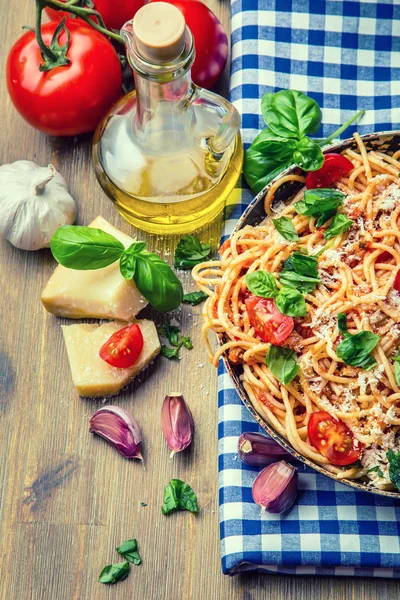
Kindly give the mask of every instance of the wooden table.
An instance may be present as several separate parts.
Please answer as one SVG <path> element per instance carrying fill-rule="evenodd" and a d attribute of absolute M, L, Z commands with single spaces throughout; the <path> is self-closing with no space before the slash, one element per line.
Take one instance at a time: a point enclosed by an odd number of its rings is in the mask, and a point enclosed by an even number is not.
<path fill-rule="evenodd" d="M 122 458 L 100 439 L 88 433 L 88 419 L 103 403 L 78 397 L 73 387 L 60 327 L 63 321 L 43 311 L 39 296 L 55 265 L 48 250 L 30 253 L 17 250 L 5 242 L 1 244 L 0 401 L 0 506 L 1 572 L 0 595 L 3 600 L 101 600 L 107 598 L 157 600 L 301 600 L 339 599 L 388 600 L 398 596 L 400 584 L 389 580 L 378 580 L 250 575 L 231 578 L 221 575 L 218 528 L 216 371 L 208 363 L 200 341 L 201 307 L 183 307 L 179 318 L 183 332 L 192 336 L 194 350 L 183 352 L 180 363 L 160 358 L 137 382 L 113 401 L 133 412 L 143 430 L 145 465 Z M 155 238 L 134 230 L 118 215 L 98 184 L 90 160 L 90 135 L 72 139 L 53 139 L 39 133 L 24 123 L 11 105 L 2 76 L 0 87 L 1 163 L 27 158 L 45 166 L 50 161 L 65 177 L 78 204 L 78 223 L 86 224 L 99 214 L 126 232 L 147 240 L 149 247 L 169 257 L 176 240 Z M 160 407 L 166 392 L 181 390 L 192 409 L 197 431 L 191 450 L 169 461 L 169 452 L 160 429 Z M 34 2 L 26 0 L 0 0 L 2 26 L 1 63 L 2 74 L 8 49 L 21 33 L 21 26 L 34 24 Z M 164 517 L 160 511 L 164 486 L 174 476 L 190 483 L 198 495 L 201 512 L 197 518 L 186 512 Z M 133 536 L 139 541 L 143 564 L 132 568 L 128 579 L 112 587 L 96 582 L 102 567 L 120 559 L 114 548 Z M 210 6 L 229 29 L 229 4 L 208 0 Z M 221 224 L 216 223 L 201 235 L 216 244 Z M 185 290 L 193 289 L 189 273 L 183 276 Z M 228 72 L 220 90 L 226 93 Z"/>

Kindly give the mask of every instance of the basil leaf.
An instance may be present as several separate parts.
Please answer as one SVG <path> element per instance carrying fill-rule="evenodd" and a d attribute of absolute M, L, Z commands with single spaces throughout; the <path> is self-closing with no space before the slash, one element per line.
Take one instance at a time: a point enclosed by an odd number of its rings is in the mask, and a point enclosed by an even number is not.
<path fill-rule="evenodd" d="M 354 221 L 348 218 L 343 214 L 339 213 L 335 215 L 335 216 L 332 222 L 327 229 L 324 234 L 325 239 L 328 240 L 346 231 L 353 225 Z"/>
<path fill-rule="evenodd" d="M 317 227 L 321 227 L 326 221 L 335 215 L 338 207 L 342 205 L 345 194 L 337 190 L 329 188 L 318 188 L 311 190 L 305 190 L 303 199 L 297 202 L 293 205 L 297 213 L 302 215 L 314 217 L 318 219 L 316 225 Z"/>
<path fill-rule="evenodd" d="M 318 271 L 318 259 L 313 256 L 309 256 L 295 250 L 287 260 L 282 263 L 282 269 L 279 275 L 281 284 L 285 286 L 297 289 L 303 293 L 309 293 L 315 290 L 317 284 L 321 282 Z"/>
<path fill-rule="evenodd" d="M 271 345 L 266 355 L 265 362 L 269 369 L 277 379 L 285 385 L 290 383 L 297 375 L 299 371 L 299 366 L 297 363 L 296 353 L 291 349 L 278 346 Z"/>
<path fill-rule="evenodd" d="M 190 350 L 193 349 L 193 345 L 190 337 L 181 336 L 181 344 L 186 348 Z"/>
<path fill-rule="evenodd" d="M 190 337 L 185 337 L 180 335 L 180 331 L 179 327 L 167 323 L 167 324 L 157 327 L 158 332 L 162 337 L 166 338 L 173 347 L 171 348 L 163 344 L 161 347 L 160 353 L 167 358 L 172 359 L 180 359 L 179 351 L 183 345 L 189 350 L 193 349 L 193 345 L 191 341 Z"/>
<path fill-rule="evenodd" d="M 276 219 L 272 219 L 272 223 L 281 236 L 285 239 L 291 241 L 298 241 L 299 237 L 295 228 L 290 218 L 283 216 Z"/>
<path fill-rule="evenodd" d="M 82 226 L 65 225 L 58 228 L 50 242 L 50 249 L 55 259 L 64 267 L 77 270 L 93 270 L 103 268 L 117 261 L 125 250 L 124 245 L 113 236 L 100 229 L 90 227 Z"/>
<path fill-rule="evenodd" d="M 274 154 L 266 150 L 262 152 L 255 150 L 250 146 L 245 152 L 243 171 L 244 176 L 253 193 L 257 194 L 278 175 L 293 164 L 291 151 L 286 158 L 276 158 Z M 284 146 L 284 140 L 281 145 Z"/>
<path fill-rule="evenodd" d="M 393 359 L 395 362 L 395 370 L 394 372 L 396 381 L 399 386 L 400 384 L 400 347 L 397 354 L 397 355 L 393 357 Z"/>
<path fill-rule="evenodd" d="M 379 476 L 379 477 L 383 477 L 383 473 L 381 469 L 377 464 L 376 466 L 372 467 L 373 468 L 368 469 L 366 473 L 377 472 Z"/>
<path fill-rule="evenodd" d="M 166 312 L 176 309 L 181 303 L 183 295 L 182 285 L 180 281 L 172 270 L 170 266 L 166 263 L 157 255 L 146 251 L 143 251 L 136 255 L 136 265 L 133 277 L 137 288 L 155 309 L 161 312 Z"/>
<path fill-rule="evenodd" d="M 202 291 L 197 291 L 199 292 L 194 292 L 186 294 L 183 295 L 182 302 L 185 303 L 190 304 L 193 306 L 197 305 L 201 303 L 206 300 L 209 296 L 205 293 Z"/>
<path fill-rule="evenodd" d="M 254 140 L 251 145 L 252 150 L 265 154 L 268 153 L 273 156 L 277 162 L 291 158 L 292 154 L 296 147 L 296 141 L 277 135 L 275 135 L 270 129 L 264 128 L 257 136 Z"/>
<path fill-rule="evenodd" d="M 196 265 L 202 262 L 208 258 L 211 252 L 211 247 L 209 244 L 201 243 L 197 237 L 193 235 L 184 235 L 179 242 L 175 251 L 174 266 L 181 269 L 191 269 Z"/>
<path fill-rule="evenodd" d="M 108 565 L 102 570 L 98 580 L 99 582 L 107 584 L 113 584 L 119 581 L 123 580 L 128 576 L 130 568 L 130 562 L 122 562 L 119 563 Z"/>
<path fill-rule="evenodd" d="M 180 347 L 181 349 L 182 344 L 181 344 L 176 347 L 169 347 L 165 345 L 162 345 L 160 350 L 160 354 L 165 357 L 169 359 L 178 359 L 180 358 L 179 353 Z"/>
<path fill-rule="evenodd" d="M 178 346 L 180 341 L 180 331 L 179 327 L 171 325 L 168 323 L 157 327 L 158 331 L 160 335 L 168 340 L 170 344 L 174 346 Z"/>
<path fill-rule="evenodd" d="M 136 263 L 136 257 L 133 255 L 125 251 L 121 256 L 120 261 L 120 271 L 122 275 L 125 279 L 129 280 L 133 279 L 135 273 Z"/>
<path fill-rule="evenodd" d="M 400 491 L 400 452 L 393 452 L 393 450 L 389 449 L 386 454 L 389 464 L 389 478 L 393 485 Z"/>
<path fill-rule="evenodd" d="M 307 137 L 303 137 L 296 145 L 296 149 L 293 154 L 293 162 L 305 171 L 314 171 L 321 168 L 324 162 L 324 156 L 320 147 L 315 141 Z"/>
<path fill-rule="evenodd" d="M 371 353 L 378 343 L 380 339 L 379 336 L 369 331 L 361 331 L 354 335 L 347 334 L 347 337 L 337 346 L 336 351 L 337 356 L 346 364 L 351 366 L 363 368 L 365 370 L 369 370 L 377 364 L 377 362 Z"/>
<path fill-rule="evenodd" d="M 302 293 L 295 289 L 288 287 L 283 287 L 275 299 L 275 305 L 282 314 L 293 317 L 302 317 L 306 316 L 307 312 L 305 299 Z"/>
<path fill-rule="evenodd" d="M 261 102 L 261 110 L 265 122 L 273 133 L 285 138 L 290 138 L 301 139 L 304 135 L 317 132 L 320 126 L 322 117 L 321 111 L 316 101 L 302 93 L 295 90 L 282 90 L 276 93 L 265 93 Z"/>
<path fill-rule="evenodd" d="M 132 255 L 138 254 L 144 250 L 146 249 L 146 243 L 141 241 L 136 241 L 138 242 L 133 242 L 125 251 L 125 253 Z"/>
<path fill-rule="evenodd" d="M 266 271 L 259 270 L 254 272 L 247 274 L 245 278 L 246 284 L 248 288 L 254 295 L 266 298 L 275 298 L 279 292 L 274 275 Z"/>
<path fill-rule="evenodd" d="M 199 509 L 196 496 L 191 487 L 186 483 L 178 479 L 172 479 L 165 488 L 164 493 L 164 502 L 162 506 L 162 511 L 165 515 L 176 510 L 187 510 L 193 513 L 198 513 Z"/>
<path fill-rule="evenodd" d="M 138 551 L 137 539 L 132 539 L 126 541 L 120 546 L 115 549 L 121 555 L 128 561 L 136 565 L 141 565 L 141 558 Z"/>
<path fill-rule="evenodd" d="M 347 326 L 347 319 L 346 314 L 342 313 L 338 314 L 338 327 L 339 331 L 342 335 L 346 336 L 351 335 L 348 333 Z"/>

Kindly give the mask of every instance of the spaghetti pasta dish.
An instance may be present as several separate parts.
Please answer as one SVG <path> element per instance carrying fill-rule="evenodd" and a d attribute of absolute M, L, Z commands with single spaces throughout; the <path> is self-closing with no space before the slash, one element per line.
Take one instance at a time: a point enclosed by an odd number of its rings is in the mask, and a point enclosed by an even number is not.
<path fill-rule="evenodd" d="M 245 226 L 220 247 L 220 261 L 213 260 L 193 267 L 193 275 L 198 287 L 208 295 L 203 311 L 203 335 L 212 361 L 216 366 L 223 354 L 232 364 L 241 365 L 243 386 L 257 412 L 301 454 L 342 478 L 368 477 L 371 484 L 381 489 L 393 489 L 392 461 L 400 458 L 400 377 L 400 150 L 391 156 L 376 150 L 367 151 L 360 137 L 355 134 L 358 152 L 348 148 L 342 155 L 326 154 L 325 167 L 332 156 L 340 157 L 346 174 L 322 187 L 317 175 L 311 182 L 301 175 L 293 174 L 282 177 L 271 185 L 265 198 L 266 219 L 259 226 Z M 274 196 L 279 186 L 294 183 L 302 186 L 289 203 L 275 206 Z M 210 329 L 220 335 L 221 345 L 214 351 L 209 340 Z M 329 175 L 336 177 L 333 167 Z"/>

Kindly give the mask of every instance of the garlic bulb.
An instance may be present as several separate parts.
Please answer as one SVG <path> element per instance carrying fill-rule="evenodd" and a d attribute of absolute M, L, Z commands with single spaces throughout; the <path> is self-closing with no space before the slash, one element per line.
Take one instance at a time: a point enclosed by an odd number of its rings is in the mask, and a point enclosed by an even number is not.
<path fill-rule="evenodd" d="M 43 168 L 31 161 L 20 160 L 13 163 L 0 166 L 0 237 L 6 239 L 18 248 L 26 250 L 35 250 L 49 246 L 51 238 L 59 226 L 74 223 L 76 215 L 76 203 L 69 193 L 66 181 L 55 169 L 52 165 Z"/>

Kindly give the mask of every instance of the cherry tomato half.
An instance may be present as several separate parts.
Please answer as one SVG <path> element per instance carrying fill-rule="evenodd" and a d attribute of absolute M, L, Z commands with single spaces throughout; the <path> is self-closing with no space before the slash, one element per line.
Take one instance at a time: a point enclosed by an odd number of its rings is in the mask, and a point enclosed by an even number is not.
<path fill-rule="evenodd" d="M 324 162 L 321 168 L 315 171 L 309 172 L 307 173 L 305 183 L 307 189 L 324 188 L 328 187 L 354 168 L 350 160 L 340 154 L 332 153 L 328 153 L 324 155 Z"/>
<path fill-rule="evenodd" d="M 341 466 L 345 466 L 353 463 L 360 458 L 363 444 L 354 438 L 353 434 L 347 426 L 341 421 L 332 416 L 328 412 L 322 411 L 317 411 L 312 414 L 308 423 L 308 435 L 311 445 L 327 458 L 333 465 Z"/>
<path fill-rule="evenodd" d="M 204 4 L 197 0 L 162 0 L 170 3 L 177 7 L 183 14 L 186 22 L 193 35 L 194 39 L 196 57 L 192 69 L 192 77 L 194 82 L 198 85 L 209 89 L 217 82 L 224 70 L 227 61 L 228 53 L 228 40 L 221 23 L 211 10 Z"/>
<path fill-rule="evenodd" d="M 49 71 L 41 72 L 38 67 L 42 64 L 42 59 L 35 35 L 31 30 L 22 35 L 12 48 L 8 56 L 7 67 L 7 80 L 8 92 L 15 107 L 21 115 L 30 125 L 50 135 L 69 136 L 93 131 L 106 112 L 121 95 L 122 75 L 118 55 L 109 40 L 103 35 L 79 19 L 69 19 L 66 23 L 71 37 L 67 55 L 70 60 L 68 65 L 56 67 Z M 58 22 L 50 22 L 41 27 L 43 39 L 46 45 L 50 44 Z M 67 35 L 63 29 L 58 39 L 61 46 L 67 42 Z"/>
<path fill-rule="evenodd" d="M 245 299 L 245 303 L 250 322 L 254 328 L 256 333 L 263 341 L 268 342 L 274 345 L 281 345 L 290 334 L 294 327 L 294 321 L 292 317 L 285 316 L 277 309 L 273 300 L 251 295 Z"/>
<path fill-rule="evenodd" d="M 391 253 L 387 251 L 384 251 L 377 257 L 376 262 L 380 263 L 381 262 L 385 262 L 389 260 L 393 257 Z"/>
<path fill-rule="evenodd" d="M 137 11 L 145 4 L 145 0 L 93 0 L 93 3 L 82 0 L 77 5 L 84 8 L 93 6 L 102 16 L 105 24 L 107 28 L 112 29 L 120 30 L 123 25 L 129 20 L 133 18 Z M 56 10 L 46 7 L 45 12 L 51 20 L 61 20 L 64 16 L 71 17 L 71 13 Z M 61 0 L 59 1 L 63 2 L 66 0 Z"/>
<path fill-rule="evenodd" d="M 100 357 L 106 362 L 112 366 L 120 368 L 129 368 L 137 361 L 142 351 L 144 343 L 142 333 L 138 324 L 131 324 L 115 332 L 101 348 L 99 352 Z"/>
<path fill-rule="evenodd" d="M 400 293 L 400 271 L 399 271 L 396 276 L 394 280 L 393 287 L 396 291 Z"/>

